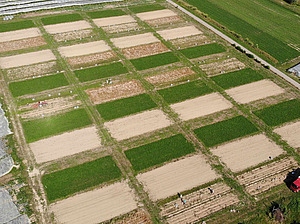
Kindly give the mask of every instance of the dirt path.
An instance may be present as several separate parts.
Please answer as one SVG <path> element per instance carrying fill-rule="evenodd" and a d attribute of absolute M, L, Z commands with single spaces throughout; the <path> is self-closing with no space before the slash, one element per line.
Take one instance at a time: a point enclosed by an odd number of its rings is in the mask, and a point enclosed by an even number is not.
<path fill-rule="evenodd" d="M 93 19 L 93 22 L 99 27 L 109 26 L 113 25 L 117 25 L 127 23 L 137 22 L 136 21 L 132 16 L 128 15 L 123 15 L 121 16 L 117 16 L 105 18 Z"/>
<path fill-rule="evenodd" d="M 176 16 L 178 15 L 174 12 L 168 9 L 164 9 L 162 10 L 152 11 L 148 12 L 138 13 L 135 15 L 140 18 L 140 19 L 144 21 L 146 20 L 150 20 L 166 17 Z"/>
<path fill-rule="evenodd" d="M 68 32 L 72 31 L 85 29 L 92 28 L 90 24 L 88 22 L 84 21 L 77 21 L 73 22 L 65 23 L 49 25 L 44 26 L 45 29 L 48 33 L 53 34 L 59 33 Z"/>
<path fill-rule="evenodd" d="M 140 45 L 153 43 L 157 42 L 161 42 L 151 33 L 143 33 L 145 34 L 140 34 L 128 36 L 120 37 L 116 38 L 112 38 L 111 40 L 115 46 L 116 46 L 119 48 L 127 48 Z"/>
<path fill-rule="evenodd" d="M 15 31 L 5 32 L 1 32 L 0 35 L 0 42 L 4 42 L 18 40 L 35 37 L 42 36 L 42 35 L 38 28 L 30 28 L 28 29 L 24 29 Z"/>
<path fill-rule="evenodd" d="M 296 148 L 300 147 L 300 121 L 299 121 L 274 129 L 274 132 L 282 136 L 283 139 L 290 145 L 295 148 Z"/>
<path fill-rule="evenodd" d="M 195 26 L 185 26 L 187 27 L 182 27 L 171 29 L 159 31 L 156 32 L 163 37 L 162 38 L 166 39 L 164 40 L 169 40 L 186 37 L 196 35 L 202 34 L 202 31 L 198 30 Z"/>

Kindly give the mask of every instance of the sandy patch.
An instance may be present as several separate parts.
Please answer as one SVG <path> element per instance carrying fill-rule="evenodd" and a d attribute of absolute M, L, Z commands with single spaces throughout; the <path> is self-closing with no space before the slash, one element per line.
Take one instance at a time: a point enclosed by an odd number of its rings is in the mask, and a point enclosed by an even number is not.
<path fill-rule="evenodd" d="M 151 33 L 146 33 L 142 34 L 134 35 L 130 36 L 126 36 L 117 38 L 112 38 L 111 40 L 115 46 L 119 47 L 120 48 L 127 48 L 140 45 L 153 43 L 157 42 L 161 42 Z"/>
<path fill-rule="evenodd" d="M 278 146 L 264 135 L 260 134 L 254 136 L 248 137 L 229 143 L 220 146 L 215 148 L 211 149 L 212 153 L 220 157 L 223 162 L 234 172 L 241 171 L 249 167 L 254 166 L 260 163 L 271 159 L 269 157 L 273 158 L 285 152 Z"/>
<path fill-rule="evenodd" d="M 118 16 L 103 18 L 93 19 L 93 22 L 99 27 L 115 25 L 127 23 L 136 22 L 135 20 L 132 16 L 128 15 L 121 15 L 123 16 Z"/>
<path fill-rule="evenodd" d="M 157 31 L 158 34 L 162 36 L 165 40 L 169 40 L 173 39 L 186 37 L 196 35 L 202 34 L 202 32 L 195 27 L 193 26 L 185 26 L 187 27 L 182 27 L 171 29 L 159 31 Z"/>
<path fill-rule="evenodd" d="M 278 134 L 290 145 L 295 148 L 296 148 L 300 147 L 300 121 L 294 123 L 286 125 L 285 126 L 274 129 L 274 132 Z"/>
<path fill-rule="evenodd" d="M 196 35 L 188 37 L 181 38 L 175 39 L 170 41 L 173 45 L 179 49 L 193 47 L 199 45 L 208 44 L 212 42 L 207 36 L 200 34 L 201 35 Z"/>
<path fill-rule="evenodd" d="M 42 46 L 47 44 L 43 37 L 35 37 L 31 38 L 25 39 L 5 42 L 1 42 L 0 45 L 0 53 L 10 51 L 25 49 L 35 47 Z"/>
<path fill-rule="evenodd" d="M 43 62 L 54 60 L 56 60 L 56 58 L 52 52 L 51 50 L 44 50 L 40 51 L 22 54 L 11 56 L 5 57 L 1 57 L 0 60 L 0 67 L 2 67 L 4 69 L 10 68 L 27 65 Z"/>
<path fill-rule="evenodd" d="M 177 16 L 178 15 L 174 12 L 168 9 L 164 9 L 162 10 L 151 11 L 149 12 L 137 13 L 136 16 L 140 18 L 142 20 L 149 20 L 156 19 L 160 18 L 173 16 Z"/>
<path fill-rule="evenodd" d="M 148 56 L 152 55 L 166 52 L 171 51 L 165 45 L 160 42 L 156 43 L 154 43 L 150 44 L 137 46 L 129 48 L 123 49 L 122 52 L 128 59 L 133 59 Z"/>
<path fill-rule="evenodd" d="M 265 79 L 266 80 L 262 80 L 255 82 L 232 88 L 231 89 L 224 91 L 228 94 L 236 101 L 243 104 L 246 103 L 265 98 L 271 96 L 277 95 L 283 93 L 284 93 L 284 89 L 276 85 L 276 84 L 269 80 Z"/>
<path fill-rule="evenodd" d="M 0 42 L 4 42 L 18 40 L 35 37 L 42 36 L 42 35 L 39 29 L 37 28 L 28 28 L 30 29 L 25 29 L 13 31 L 7 32 L 1 32 L 0 35 Z"/>
<path fill-rule="evenodd" d="M 30 147 L 35 157 L 37 163 L 41 163 L 53 160 L 78 153 L 84 151 L 96 148 L 101 146 L 97 133 L 97 129 L 93 126 L 94 127 L 90 127 L 66 133 L 45 139 L 43 139 L 33 143 L 30 143 Z"/>
<path fill-rule="evenodd" d="M 137 179 L 144 185 L 145 189 L 149 194 L 150 198 L 155 201 L 156 200 L 165 198 L 170 196 L 175 195 L 179 192 L 184 191 L 203 184 L 213 180 L 217 178 L 217 175 L 206 162 L 202 156 L 197 155 L 190 157 L 174 162 L 168 164 L 145 173 L 137 175 Z"/>
<path fill-rule="evenodd" d="M 204 71 L 206 74 L 211 75 L 221 74 L 238 70 L 245 68 L 246 66 L 236 58 L 231 58 L 229 59 L 223 60 L 207 64 L 199 65 L 200 69 Z"/>
<path fill-rule="evenodd" d="M 80 224 L 93 223 L 99 223 L 112 218 L 119 215 L 127 213 L 137 208 L 137 205 L 134 199 L 133 192 L 126 183 L 122 182 L 120 183 L 115 183 L 115 184 L 91 191 L 80 194 L 67 199 L 63 200 L 51 205 L 50 209 L 55 215 L 57 219 L 60 223 Z"/>
<path fill-rule="evenodd" d="M 159 110 L 153 110 L 151 111 L 146 111 L 138 114 L 132 115 L 122 118 L 117 119 L 113 121 L 107 122 L 104 125 L 109 131 L 113 137 L 119 141 L 150 132 L 167 127 L 167 126 L 171 125 L 171 122 L 163 112 Z"/>
<path fill-rule="evenodd" d="M 92 101 L 96 104 L 98 104 L 114 100 L 132 96 L 140 94 L 145 92 L 144 88 L 142 86 L 139 81 L 135 80 L 131 80 L 133 81 L 129 81 L 110 85 L 103 87 L 95 88 L 86 90 L 86 92 L 90 97 Z"/>
<path fill-rule="evenodd" d="M 121 24 L 117 25 L 107 26 L 102 27 L 103 30 L 108 33 L 116 33 L 123 32 L 127 31 L 128 32 L 132 30 L 138 30 L 142 28 L 138 23 L 134 22 L 130 23 Z"/>
<path fill-rule="evenodd" d="M 224 98 L 224 97 L 217 93 L 213 93 L 192 99 L 191 99 L 178 103 L 170 105 L 173 110 L 177 113 L 178 113 L 180 118 L 183 120 L 188 120 L 203 116 L 210 114 L 227 109 L 231 108 L 232 104 Z"/>
<path fill-rule="evenodd" d="M 45 30 L 49 33 L 52 34 L 68 32 L 73 31 L 85 29 L 92 28 L 90 24 L 88 22 L 84 21 L 76 21 L 74 22 L 62 23 L 58 24 L 48 25 L 44 26 Z"/>
<path fill-rule="evenodd" d="M 92 31 L 94 30 L 88 29 L 84 30 L 72 31 L 68 32 L 60 33 L 53 35 L 54 40 L 58 42 L 70 40 L 73 40 L 82 38 L 86 38 L 92 36 L 93 36 L 94 32 Z"/>
<path fill-rule="evenodd" d="M 60 47 L 58 49 L 61 54 L 65 57 L 72 57 L 86 55 L 90 54 L 99 53 L 111 50 L 111 49 L 105 41 L 101 40 L 99 41 L 97 41 L 80 44 L 70 46 Z"/>
<path fill-rule="evenodd" d="M 159 18 L 145 21 L 150 25 L 153 26 L 157 26 L 169 24 L 171 25 L 171 24 L 180 22 L 184 22 L 184 21 L 181 17 L 176 15 L 177 16 L 174 16 Z"/>

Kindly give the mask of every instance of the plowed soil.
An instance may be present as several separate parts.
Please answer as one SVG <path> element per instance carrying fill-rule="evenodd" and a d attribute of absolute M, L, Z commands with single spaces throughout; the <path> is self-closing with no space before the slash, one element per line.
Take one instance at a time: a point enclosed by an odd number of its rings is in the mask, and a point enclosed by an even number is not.
<path fill-rule="evenodd" d="M 35 47 L 42 46 L 47 44 L 44 39 L 43 37 L 33 37 L 35 38 L 31 38 L 19 40 L 4 42 L 0 42 L 0 53 L 10 51 L 25 49 Z"/>
<path fill-rule="evenodd" d="M 274 130 L 274 132 L 278 134 L 290 145 L 295 148 L 296 148 L 300 147 L 300 139 L 299 135 L 300 131 L 300 121 L 297 122 L 283 126 Z"/>
<path fill-rule="evenodd" d="M 44 27 L 47 32 L 51 34 L 62 33 L 79 30 L 87 29 L 92 28 L 90 24 L 88 22 L 84 21 L 76 21 L 74 22 L 64 23 L 49 25 L 44 26 Z"/>
<path fill-rule="evenodd" d="M 137 22 L 136 21 L 132 16 L 128 15 L 121 15 L 123 16 L 118 16 L 103 18 L 93 19 L 93 22 L 99 27 L 109 26 L 113 25 L 117 25 L 127 23 Z"/>
<path fill-rule="evenodd" d="M 173 40 L 170 41 L 174 46 L 180 49 L 192 47 L 199 45 L 208 44 L 212 42 L 207 36 L 200 34 L 201 35 L 196 35 L 188 37 L 180 38 Z"/>
<path fill-rule="evenodd" d="M 170 24 L 182 22 L 184 22 L 184 21 L 180 16 L 174 15 L 176 16 L 172 16 L 160 18 L 148 20 L 144 21 L 147 22 L 149 25 L 154 26 L 158 26 Z"/>
<path fill-rule="evenodd" d="M 111 40 L 115 46 L 119 47 L 120 48 L 127 48 L 140 45 L 153 43 L 157 42 L 161 42 L 151 33 L 143 33 L 145 34 L 140 34 L 128 36 L 123 37 L 113 38 Z"/>
<path fill-rule="evenodd" d="M 228 59 L 211 63 L 207 64 L 199 65 L 200 69 L 204 71 L 207 74 L 211 76 L 214 75 L 230 72 L 241 69 L 245 68 L 245 65 L 237 59 L 235 58 L 232 58 Z"/>
<path fill-rule="evenodd" d="M 142 27 L 137 24 L 139 23 L 133 22 L 129 23 L 115 25 L 107 26 L 102 27 L 103 30 L 108 33 L 116 33 L 134 30 L 138 30 L 142 28 Z"/>
<path fill-rule="evenodd" d="M 156 43 L 154 43 L 150 44 L 137 46 L 129 48 L 123 49 L 122 52 L 128 59 L 133 59 L 148 56 L 165 52 L 170 51 L 165 45 L 160 42 Z"/>
<path fill-rule="evenodd" d="M 65 41 L 78 39 L 82 38 L 86 38 L 91 36 L 95 33 L 90 29 L 84 29 L 86 30 L 73 31 L 61 33 L 55 34 L 54 33 L 53 37 L 55 41 L 60 42 Z"/>
<path fill-rule="evenodd" d="M 138 210 L 130 214 L 129 215 L 129 216 L 124 218 L 124 219 L 116 221 L 118 222 L 114 222 L 112 223 L 119 224 L 152 224 L 151 218 L 149 214 L 145 211 L 141 209 L 138 209 Z"/>
<path fill-rule="evenodd" d="M 196 35 L 202 34 L 202 32 L 195 27 L 193 26 L 184 26 L 186 27 L 182 27 L 165 30 L 159 31 L 156 32 L 161 35 L 165 40 L 169 40 L 186 37 Z"/>
<path fill-rule="evenodd" d="M 138 13 L 135 15 L 140 18 L 140 19 L 144 21 L 147 20 L 151 20 L 161 18 L 175 16 L 177 16 L 178 15 L 174 12 L 168 9 L 165 9 L 161 10 L 152 11 L 148 12 Z"/>
<path fill-rule="evenodd" d="M 42 35 L 38 28 L 28 28 L 30 29 L 25 29 L 13 31 L 7 32 L 1 32 L 0 35 L 0 42 L 6 42 L 11 41 L 24 39 L 41 36 Z"/>

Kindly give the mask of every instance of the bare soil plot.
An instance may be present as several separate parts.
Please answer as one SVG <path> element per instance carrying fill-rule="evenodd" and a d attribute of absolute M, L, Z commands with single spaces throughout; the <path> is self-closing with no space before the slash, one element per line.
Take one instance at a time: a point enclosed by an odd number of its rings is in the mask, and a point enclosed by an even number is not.
<path fill-rule="evenodd" d="M 254 136 L 248 137 L 229 143 L 220 146 L 215 148 L 211 149 L 212 153 L 220 157 L 223 162 L 234 172 L 237 172 L 258 164 L 265 161 L 278 156 L 285 152 L 280 147 L 270 140 L 263 134 L 259 134 Z"/>
<path fill-rule="evenodd" d="M 151 33 L 143 33 L 145 34 L 140 34 L 128 36 L 120 37 L 116 38 L 112 38 L 111 40 L 115 46 L 119 47 L 120 48 L 127 48 L 140 45 L 153 43 L 157 42 L 161 42 Z"/>
<path fill-rule="evenodd" d="M 213 75 L 225 73 L 241 69 L 245 68 L 246 66 L 236 58 L 232 58 L 224 60 L 223 60 L 207 64 L 199 65 L 200 69 L 204 71 L 205 73 L 209 75 Z"/>
<path fill-rule="evenodd" d="M 127 48 L 122 50 L 122 53 L 129 59 L 133 59 L 148 56 L 152 55 L 166 52 L 170 51 L 165 45 L 160 42 L 156 43 L 155 43 L 143 45 Z"/>
<path fill-rule="evenodd" d="M 107 26 L 103 26 L 102 28 L 105 32 L 110 33 L 116 33 L 128 31 L 134 30 L 138 30 L 142 28 L 137 22 L 130 22 L 132 23 L 127 23 L 115 25 Z"/>
<path fill-rule="evenodd" d="M 144 210 L 140 209 L 137 209 L 139 210 L 133 212 L 121 220 L 119 220 L 114 224 L 131 224 L 129 223 L 136 224 L 152 224 L 151 218 L 149 214 Z"/>
<path fill-rule="evenodd" d="M 28 28 L 30 29 L 25 29 L 13 31 L 7 32 L 1 32 L 0 35 L 0 42 L 5 42 L 24 39 L 35 37 L 42 36 L 42 35 L 39 29 L 37 28 Z"/>
<path fill-rule="evenodd" d="M 283 139 L 290 145 L 295 148 L 296 148 L 300 147 L 300 139 L 299 135 L 300 131 L 300 121 L 293 123 L 274 129 L 274 132 L 282 136 Z"/>
<path fill-rule="evenodd" d="M 132 96 L 140 94 L 145 92 L 144 88 L 142 86 L 139 81 L 135 80 L 131 80 L 133 81 L 130 81 L 109 85 L 105 87 L 100 87 L 86 90 L 86 92 L 90 97 L 92 101 L 96 104 L 98 104 L 118 99 Z"/>
<path fill-rule="evenodd" d="M 0 60 L 0 67 L 2 67 L 4 69 L 10 68 L 27 65 L 43 62 L 54 60 L 56 60 L 56 58 L 52 52 L 51 50 L 43 50 L 41 51 L 27 53 L 11 56 L 5 57 L 1 57 Z"/>
<path fill-rule="evenodd" d="M 55 136 L 45 139 L 40 140 L 30 144 L 30 147 L 35 157 L 37 163 L 41 163 L 57 159 L 84 151 L 97 148 L 101 146 L 99 137 L 97 133 L 97 129 L 93 126 L 94 127 L 90 127 L 81 129 Z"/>
<path fill-rule="evenodd" d="M 54 214 L 57 220 L 61 223 L 79 224 L 94 223 L 99 223 L 108 220 L 112 218 L 129 212 L 137 208 L 137 205 L 134 199 L 134 196 L 132 191 L 129 187 L 127 183 L 121 182 L 98 189 L 80 194 L 67 199 L 63 200 L 51 205 L 50 209 Z"/>
<path fill-rule="evenodd" d="M 202 31 L 198 30 L 195 26 L 186 26 L 184 27 L 180 27 L 166 30 L 158 31 L 156 32 L 160 35 L 166 40 L 170 40 L 180 38 L 196 35 L 202 34 Z"/>
<path fill-rule="evenodd" d="M 146 111 L 138 114 L 132 115 L 122 118 L 111 121 L 104 124 L 114 138 L 118 140 L 118 141 L 130 138 L 136 136 L 140 135 L 170 126 L 172 123 L 162 111 L 158 110 L 153 110 L 151 111 Z"/>
<path fill-rule="evenodd" d="M 196 35 L 188 37 L 186 37 L 175 39 L 170 41 L 174 46 L 180 49 L 185 48 L 187 48 L 199 45 L 208 44 L 213 42 L 206 36 L 202 34 L 198 35 Z"/>
<path fill-rule="evenodd" d="M 266 191 L 273 187 L 283 184 L 287 174 L 291 169 L 297 167 L 298 165 L 296 161 L 290 157 L 289 158 L 285 158 L 279 161 L 274 162 L 242 174 L 237 177 L 240 184 L 245 185 L 246 191 L 252 195 L 256 195 Z"/>
<path fill-rule="evenodd" d="M 229 187 L 223 183 L 218 183 L 208 186 L 215 191 L 212 195 L 208 189 L 208 188 L 201 189 L 190 194 L 184 196 L 184 199 L 188 202 L 183 206 L 180 199 L 175 200 L 166 204 L 162 208 L 161 215 L 166 218 L 168 223 L 179 223 L 177 224 L 186 223 L 193 223 L 204 217 L 231 205 L 238 203 L 239 201 L 236 195 L 232 194 Z M 175 208 L 175 202 L 179 206 Z"/>
<path fill-rule="evenodd" d="M 165 72 L 158 75 L 151 76 L 145 77 L 146 80 L 152 84 L 158 84 L 170 82 L 175 81 L 183 77 L 195 74 L 195 72 L 189 68 L 187 67 L 183 67 L 185 68 L 181 68 Z"/>
<path fill-rule="evenodd" d="M 93 22 L 99 27 L 109 26 L 122 24 L 127 23 L 129 23 L 136 22 L 136 21 L 132 16 L 128 15 L 121 15 L 123 16 L 119 16 L 109 17 L 103 18 L 93 19 Z"/>
<path fill-rule="evenodd" d="M 173 110 L 177 113 L 178 113 L 180 118 L 183 120 L 188 120 L 203 116 L 210 114 L 227 109 L 231 108 L 232 104 L 224 98 L 224 97 L 217 93 L 213 93 L 209 94 L 192 99 L 187 100 L 182 102 L 170 105 Z"/>
<path fill-rule="evenodd" d="M 159 26 L 163 25 L 176 23 L 183 22 L 185 21 L 179 16 L 177 15 L 173 16 L 158 18 L 144 21 L 147 22 L 149 25 L 154 26 Z"/>
<path fill-rule="evenodd" d="M 74 22 L 62 23 L 58 24 L 48 25 L 44 26 L 45 30 L 49 33 L 52 34 L 68 32 L 73 31 L 87 29 L 92 28 L 90 24 L 88 22 L 84 21 L 76 21 Z"/>
<path fill-rule="evenodd" d="M 54 34 L 53 36 L 54 40 L 58 42 L 72 40 L 83 38 L 86 38 L 92 36 L 94 33 L 92 29 L 86 29 L 84 30 L 73 31 L 67 32 Z"/>
<path fill-rule="evenodd" d="M 202 156 L 198 155 L 190 157 L 174 162 L 168 164 L 145 173 L 137 175 L 137 179 L 143 184 L 145 189 L 149 194 L 150 198 L 155 201 L 161 199 L 177 194 L 177 192 L 188 190 L 213 180 L 217 178 L 217 174 L 213 171 L 209 165 Z"/>
<path fill-rule="evenodd" d="M 138 13 L 135 15 L 140 18 L 140 19 L 144 21 L 147 20 L 151 20 L 161 18 L 175 16 L 177 16 L 178 15 L 174 12 L 168 9 L 165 9 L 161 10 L 152 11 L 148 12 Z"/>
<path fill-rule="evenodd" d="M 265 79 L 266 80 L 262 80 L 251 83 L 236 87 L 230 89 L 225 91 L 228 94 L 236 101 L 239 103 L 243 104 L 251 102 L 257 100 L 265 98 L 271 96 L 278 95 L 285 92 L 285 90 L 274 83 L 272 81 Z"/>
<path fill-rule="evenodd" d="M 43 37 L 33 37 L 35 38 L 30 38 L 19 40 L 4 42 L 0 42 L 0 53 L 10 51 L 25 49 L 35 47 L 42 46 L 47 44 Z"/>

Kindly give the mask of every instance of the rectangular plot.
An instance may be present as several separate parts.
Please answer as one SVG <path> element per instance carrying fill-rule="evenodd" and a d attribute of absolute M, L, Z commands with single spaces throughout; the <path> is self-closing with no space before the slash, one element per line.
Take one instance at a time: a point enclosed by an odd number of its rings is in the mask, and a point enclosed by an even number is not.
<path fill-rule="evenodd" d="M 93 19 L 99 18 L 112 17 L 121 16 L 126 14 L 125 12 L 120 9 L 111 9 L 109 10 L 94 11 L 88 12 L 87 11 L 87 15 Z"/>
<path fill-rule="evenodd" d="M 66 23 L 56 24 L 44 26 L 45 30 L 50 34 L 62 33 L 79 30 L 92 28 L 90 24 L 88 22 L 84 21 L 76 21 L 74 22 L 70 22 Z"/>
<path fill-rule="evenodd" d="M 244 64 L 237 59 L 235 58 L 231 58 L 229 59 L 228 59 L 211 63 L 200 65 L 199 64 L 200 69 L 204 71 L 206 74 L 211 75 L 222 74 L 227 72 L 231 72 L 233 71 L 242 69 L 246 67 L 245 64 Z"/>
<path fill-rule="evenodd" d="M 182 27 L 165 30 L 159 31 L 156 32 L 163 37 L 162 38 L 166 39 L 164 40 L 170 40 L 185 37 L 202 34 L 202 31 L 198 30 L 196 27 L 192 26 L 185 26 L 187 27 Z"/>
<path fill-rule="evenodd" d="M 19 50 L 36 47 L 47 45 L 47 43 L 44 39 L 43 37 L 39 36 L 40 37 L 36 37 L 24 39 L 11 41 L 5 42 L 0 42 L 0 53 L 5 52 Z"/>
<path fill-rule="evenodd" d="M 49 25 L 63 23 L 72 22 L 82 20 L 84 19 L 80 16 L 82 15 L 77 14 L 73 13 L 75 14 L 64 14 L 50 17 L 42 18 L 41 20 L 44 25 Z"/>
<path fill-rule="evenodd" d="M 101 18 L 95 19 L 92 21 L 99 27 L 109 26 L 123 24 L 125 23 L 129 23 L 136 22 L 136 21 L 132 16 L 128 15 L 120 15 L 122 16 L 117 16 L 105 18 Z"/>
<path fill-rule="evenodd" d="M 212 43 L 212 44 L 203 45 L 195 47 L 183 49 L 179 51 L 188 58 L 191 59 L 200 57 L 208 55 L 220 53 L 226 51 L 226 49 L 221 45 L 216 43 Z"/>
<path fill-rule="evenodd" d="M 147 20 L 151 20 L 161 18 L 173 16 L 177 16 L 178 15 L 174 12 L 168 9 L 161 9 L 163 10 L 159 10 L 147 12 L 137 13 L 136 16 L 140 18 L 140 19 L 144 21 Z"/>
<path fill-rule="evenodd" d="M 140 13 L 145 12 L 152 11 L 165 9 L 166 8 L 161 5 L 157 4 L 150 4 L 148 5 L 137 6 L 129 7 L 129 8 L 132 12 L 136 13 Z"/>
<path fill-rule="evenodd" d="M 4 32 L 0 33 L 0 42 L 4 42 L 23 39 L 34 37 L 37 37 L 42 35 L 39 29 L 37 28 L 29 28 L 27 29 L 18 30 L 14 31 Z"/>
<path fill-rule="evenodd" d="M 133 47 L 123 49 L 122 52 L 128 59 L 134 59 L 147 56 L 158 54 L 170 51 L 165 45 L 160 42 L 156 42 L 158 43 L 147 44 L 145 45 L 141 45 Z"/>
<path fill-rule="evenodd" d="M 295 148 L 299 148 L 300 146 L 300 139 L 299 135 L 300 131 L 300 121 L 290 124 L 274 129 L 274 132 L 278 134 L 290 145 Z"/>
<path fill-rule="evenodd" d="M 126 48 L 140 45 L 145 44 L 160 42 L 152 33 L 143 33 L 145 34 L 140 34 L 129 36 L 114 38 L 111 39 L 114 45 L 120 48 Z"/>
<path fill-rule="evenodd" d="M 34 23 L 30 20 L 26 20 L 26 21 L 13 22 L 1 23 L 0 26 L 0 33 L 3 32 L 15 31 L 16 30 L 26 29 L 30 28 L 35 27 Z"/>

